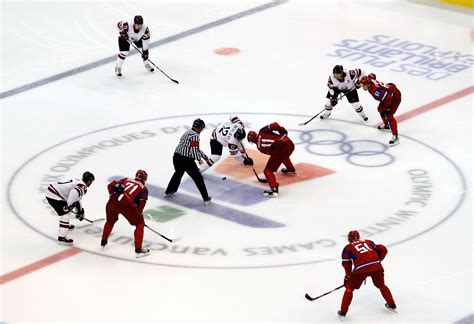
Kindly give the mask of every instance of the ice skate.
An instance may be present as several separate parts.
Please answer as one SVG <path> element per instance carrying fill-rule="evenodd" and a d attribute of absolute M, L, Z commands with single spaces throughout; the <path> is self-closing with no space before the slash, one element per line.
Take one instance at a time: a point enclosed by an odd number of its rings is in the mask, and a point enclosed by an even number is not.
<path fill-rule="evenodd" d="M 69 238 L 65 237 L 58 236 L 58 240 L 57 238 L 58 245 L 73 245 L 73 240 Z"/>
<path fill-rule="evenodd" d="M 287 168 L 282 168 L 281 171 L 282 173 L 287 174 L 294 174 L 297 172 L 293 169 L 294 170 L 291 170 Z"/>
<path fill-rule="evenodd" d="M 326 119 L 328 119 L 330 117 L 331 113 L 332 112 L 327 111 L 323 113 L 320 117 L 321 120 Z"/>
<path fill-rule="evenodd" d="M 397 309 L 396 311 L 397 308 L 395 304 L 391 305 L 390 306 L 387 302 L 385 305 L 386 308 L 393 312 L 397 313 Z"/>
<path fill-rule="evenodd" d="M 340 321 L 344 321 L 345 317 L 346 317 L 346 313 L 341 310 L 338 310 L 337 313 L 340 320 Z"/>
<path fill-rule="evenodd" d="M 392 146 L 398 145 L 400 142 L 398 136 L 393 135 L 391 140 L 389 141 L 389 145 Z"/>
<path fill-rule="evenodd" d="M 386 132 L 389 132 L 390 131 L 390 127 L 389 124 L 384 124 L 386 125 L 382 125 L 377 127 L 378 129 L 378 130 Z"/>
<path fill-rule="evenodd" d="M 269 190 L 264 191 L 263 195 L 266 197 L 270 198 L 274 198 L 278 197 L 279 192 L 278 189 L 274 188 L 272 188 Z"/>
<path fill-rule="evenodd" d="M 115 67 L 115 71 L 116 77 L 120 79 L 121 77 L 122 79 L 122 74 L 121 67 L 120 67 L 116 65 Z"/>
<path fill-rule="evenodd" d="M 135 249 L 136 257 L 137 258 L 148 256 L 150 254 L 150 250 L 149 249 L 145 249 L 141 248 L 139 249 Z"/>

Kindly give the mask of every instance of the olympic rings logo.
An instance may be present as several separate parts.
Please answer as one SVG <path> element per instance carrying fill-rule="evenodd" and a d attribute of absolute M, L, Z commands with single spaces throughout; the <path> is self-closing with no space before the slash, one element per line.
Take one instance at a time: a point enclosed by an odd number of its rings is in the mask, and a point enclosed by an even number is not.
<path fill-rule="evenodd" d="M 296 145 L 305 145 L 305 150 L 309 153 L 321 156 L 345 156 L 346 161 L 351 164 L 360 167 L 384 167 L 394 162 L 395 157 L 386 152 L 390 146 L 374 140 L 348 140 L 347 135 L 339 131 L 330 129 L 316 129 L 311 131 L 293 130 L 289 131 L 293 133 L 299 133 L 299 139 L 293 142 Z"/>

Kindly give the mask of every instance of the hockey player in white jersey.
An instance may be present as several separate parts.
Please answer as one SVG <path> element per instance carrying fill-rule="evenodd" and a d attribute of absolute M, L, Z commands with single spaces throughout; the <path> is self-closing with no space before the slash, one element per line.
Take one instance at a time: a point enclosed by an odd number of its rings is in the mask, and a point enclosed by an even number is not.
<path fill-rule="evenodd" d="M 84 218 L 84 210 L 80 202 L 83 196 L 87 193 L 87 189 L 95 179 L 94 175 L 86 170 L 81 179 L 70 180 L 62 182 L 58 182 L 50 184 L 47 189 L 46 196 L 47 201 L 53 208 L 60 217 L 59 226 L 58 244 L 63 245 L 73 245 L 73 240 L 67 237 L 69 230 L 74 228 L 74 226 L 69 224 L 70 214 L 76 208 L 76 216 L 81 222 Z"/>
<path fill-rule="evenodd" d="M 132 42 L 143 52 L 142 57 L 146 70 L 150 72 L 154 72 L 154 69 L 148 60 L 149 52 L 150 32 L 148 27 L 144 25 L 142 16 L 138 15 L 134 17 L 133 22 L 126 22 L 122 21 L 118 22 L 117 27 L 120 35 L 118 39 L 119 47 L 120 52 L 117 57 L 115 71 L 117 77 L 122 78 L 122 66 L 124 61 L 130 50 L 130 42 Z"/>
<path fill-rule="evenodd" d="M 333 108 L 338 102 L 337 98 L 339 94 L 344 93 L 348 101 L 363 120 L 367 122 L 368 118 L 364 113 L 362 105 L 359 103 L 359 99 L 357 89 L 361 87 L 360 80 L 364 75 L 363 71 L 360 69 L 348 70 L 344 69 L 342 65 L 336 65 L 333 69 L 333 74 L 329 76 L 327 85 L 329 89 L 326 98 L 325 109 L 324 113 L 319 117 L 322 119 L 327 119 L 331 114 Z"/>
<path fill-rule="evenodd" d="M 246 165 L 253 165 L 253 160 L 246 155 L 242 141 L 246 136 L 246 134 L 243 122 L 236 116 L 230 116 L 230 122 L 220 124 L 213 130 L 210 142 L 211 150 L 211 155 L 207 162 L 200 166 L 200 172 L 203 173 L 213 165 L 221 158 L 223 149 L 224 146 L 228 147 L 230 155 L 240 162 L 242 162 Z"/>

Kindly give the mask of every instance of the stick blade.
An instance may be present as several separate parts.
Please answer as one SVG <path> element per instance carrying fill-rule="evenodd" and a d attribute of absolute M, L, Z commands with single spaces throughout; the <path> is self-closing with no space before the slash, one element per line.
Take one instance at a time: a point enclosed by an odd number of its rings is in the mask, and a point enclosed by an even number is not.
<path fill-rule="evenodd" d="M 310 301 L 311 301 L 315 300 L 307 294 L 305 294 L 305 298 Z"/>
<path fill-rule="evenodd" d="M 177 84 L 179 84 L 179 82 L 177 80 L 173 79 L 171 79 L 171 81 Z"/>
<path fill-rule="evenodd" d="M 171 239 L 171 243 L 175 243 L 180 241 L 181 239 L 181 237 L 179 237 Z"/>
<path fill-rule="evenodd" d="M 302 126 L 306 125 L 306 123 L 299 123 L 298 126 Z"/>

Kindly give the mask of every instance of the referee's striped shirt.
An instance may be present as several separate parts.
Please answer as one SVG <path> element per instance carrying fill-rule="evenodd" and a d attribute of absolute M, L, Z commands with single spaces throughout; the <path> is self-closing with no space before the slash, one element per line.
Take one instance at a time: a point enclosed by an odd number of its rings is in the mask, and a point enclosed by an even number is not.
<path fill-rule="evenodd" d="M 182 156 L 194 158 L 196 160 L 201 160 L 206 155 L 200 150 L 199 145 L 200 137 L 198 133 L 192 129 L 185 132 L 181 137 L 178 145 L 175 150 L 175 153 L 182 155 Z"/>

